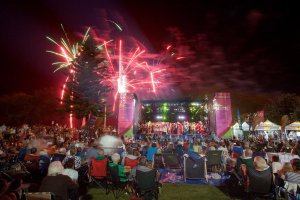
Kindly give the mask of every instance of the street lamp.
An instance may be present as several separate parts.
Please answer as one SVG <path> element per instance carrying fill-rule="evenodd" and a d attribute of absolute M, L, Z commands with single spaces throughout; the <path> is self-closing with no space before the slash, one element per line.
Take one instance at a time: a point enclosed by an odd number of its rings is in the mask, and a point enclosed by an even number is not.
<path fill-rule="evenodd" d="M 105 107 L 104 108 L 104 123 L 103 121 L 104 125 L 103 123 L 103 128 L 106 129 L 106 124 L 107 116 L 107 112 L 106 99 L 102 98 L 101 100 L 103 104 L 104 102 Z"/>

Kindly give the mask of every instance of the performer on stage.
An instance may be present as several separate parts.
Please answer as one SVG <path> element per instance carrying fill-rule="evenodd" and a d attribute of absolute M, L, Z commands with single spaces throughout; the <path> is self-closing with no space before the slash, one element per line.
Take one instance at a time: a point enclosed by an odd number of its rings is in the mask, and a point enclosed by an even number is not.
<path fill-rule="evenodd" d="M 183 127 L 182 123 L 178 122 L 177 123 L 178 130 L 177 131 L 178 135 L 181 135 L 183 132 L 184 127 Z"/>

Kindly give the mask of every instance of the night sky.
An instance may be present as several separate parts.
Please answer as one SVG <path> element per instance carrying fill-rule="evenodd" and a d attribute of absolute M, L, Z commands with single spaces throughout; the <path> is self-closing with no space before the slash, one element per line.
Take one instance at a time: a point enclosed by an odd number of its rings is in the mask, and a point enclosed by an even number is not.
<path fill-rule="evenodd" d="M 81 37 L 87 27 L 92 27 L 98 35 L 125 36 L 131 41 L 137 41 L 145 46 L 149 54 L 164 54 L 167 45 L 172 44 L 171 51 L 183 59 L 177 60 L 171 58 L 163 63 L 167 65 L 167 71 L 161 80 L 168 86 L 162 88 L 164 94 L 181 94 L 224 91 L 266 94 L 281 92 L 290 92 L 300 94 L 299 73 L 295 73 L 300 65 L 300 18 L 295 1 L 263 0 L 249 0 L 245 1 L 237 0 L 178 1 L 158 0 L 144 1 L 140 0 L 132 1 L 94 0 L 96 1 L 69 0 L 63 1 L 59 0 L 37 1 L 30 0 L 26 1 L 7 1 L 0 6 L 0 20 L 2 28 L 0 34 L 1 50 L 1 95 L 20 91 L 29 92 L 46 87 L 60 88 L 64 80 L 64 76 L 60 73 L 53 73 L 54 68 L 50 63 L 57 61 L 56 57 L 45 52 L 55 48 L 45 37 L 49 36 L 58 39 L 64 35 L 59 24 L 63 24 L 70 37 Z M 122 33 L 116 33 L 113 26 L 106 20 L 112 20 L 121 25 L 124 29 Z"/>

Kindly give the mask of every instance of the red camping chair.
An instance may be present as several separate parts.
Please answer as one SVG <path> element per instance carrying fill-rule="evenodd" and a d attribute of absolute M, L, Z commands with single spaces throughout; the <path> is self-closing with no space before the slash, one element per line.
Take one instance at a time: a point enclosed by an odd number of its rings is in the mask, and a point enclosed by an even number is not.
<path fill-rule="evenodd" d="M 125 160 L 124 165 L 126 166 L 130 166 L 131 168 L 131 169 L 137 166 L 139 162 L 138 159 L 131 159 L 127 157 L 125 157 Z"/>
<path fill-rule="evenodd" d="M 101 160 L 95 160 L 95 158 L 91 158 L 91 161 L 89 169 L 89 174 L 91 178 L 92 182 L 93 182 L 98 186 L 102 188 L 106 188 L 107 190 L 106 176 L 107 178 L 107 164 L 108 160 L 109 159 L 105 158 Z"/>

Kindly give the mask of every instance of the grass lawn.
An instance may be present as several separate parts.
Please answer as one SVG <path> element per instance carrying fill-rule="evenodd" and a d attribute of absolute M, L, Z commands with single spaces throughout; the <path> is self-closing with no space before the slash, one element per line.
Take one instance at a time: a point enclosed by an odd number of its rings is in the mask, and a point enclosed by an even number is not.
<path fill-rule="evenodd" d="M 222 200 L 229 200 L 230 198 L 223 193 L 216 187 L 208 185 L 198 185 L 178 184 L 164 184 L 162 190 L 162 192 L 159 196 L 159 200 L 187 200 L 194 199 L 217 200 L 215 199 Z M 113 195 L 111 193 L 107 195 L 105 194 L 105 190 L 103 189 L 94 188 L 90 188 L 88 193 L 91 197 L 93 199 L 108 199 L 106 200 L 114 199 Z M 123 200 L 129 200 L 129 195 L 124 194 L 118 199 Z"/>

